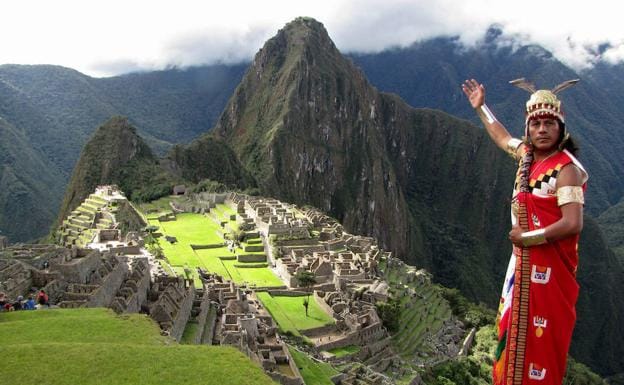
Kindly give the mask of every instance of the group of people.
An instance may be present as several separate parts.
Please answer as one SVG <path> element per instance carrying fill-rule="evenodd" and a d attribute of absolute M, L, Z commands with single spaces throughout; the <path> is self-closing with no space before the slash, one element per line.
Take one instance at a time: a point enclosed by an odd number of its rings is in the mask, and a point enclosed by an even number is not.
<path fill-rule="evenodd" d="M 44 308 L 49 307 L 49 298 L 47 294 L 44 290 L 40 290 L 36 295 L 31 294 L 30 293 L 26 299 L 21 295 L 17 296 L 17 298 L 12 302 L 4 292 L 0 292 L 0 312 L 7 311 L 32 310 Z"/>

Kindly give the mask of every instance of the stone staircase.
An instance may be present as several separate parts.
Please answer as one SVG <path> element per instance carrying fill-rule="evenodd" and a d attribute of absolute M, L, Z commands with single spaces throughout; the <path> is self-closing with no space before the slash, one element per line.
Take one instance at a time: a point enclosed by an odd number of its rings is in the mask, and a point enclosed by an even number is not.
<path fill-rule="evenodd" d="M 74 245 L 78 247 L 85 247 L 88 243 L 92 241 L 95 234 L 95 229 L 106 229 L 111 228 L 114 224 L 114 219 L 113 215 L 115 208 L 109 206 L 109 202 L 105 199 L 95 194 L 91 194 L 81 205 L 71 212 L 67 218 L 65 219 L 57 232 L 57 242 L 65 247 Z"/>

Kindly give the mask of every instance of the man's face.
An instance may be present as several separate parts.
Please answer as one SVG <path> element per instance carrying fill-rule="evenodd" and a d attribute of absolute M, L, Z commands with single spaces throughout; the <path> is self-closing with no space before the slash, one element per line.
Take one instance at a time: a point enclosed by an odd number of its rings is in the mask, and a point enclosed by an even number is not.
<path fill-rule="evenodd" d="M 560 133 L 560 129 L 558 120 L 554 118 L 536 118 L 529 121 L 528 126 L 529 136 L 533 145 L 536 150 L 545 152 L 552 151 L 558 144 Z"/>

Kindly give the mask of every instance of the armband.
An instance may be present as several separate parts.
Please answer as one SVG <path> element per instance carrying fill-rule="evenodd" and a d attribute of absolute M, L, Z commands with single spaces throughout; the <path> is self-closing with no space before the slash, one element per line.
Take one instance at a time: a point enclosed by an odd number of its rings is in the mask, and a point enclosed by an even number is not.
<path fill-rule="evenodd" d="M 526 247 L 544 244 L 548 242 L 545 237 L 545 229 L 540 229 L 521 233 L 522 246 Z"/>
<path fill-rule="evenodd" d="M 556 193 L 558 206 L 562 206 L 569 203 L 577 203 L 584 204 L 584 194 L 582 186 L 564 186 L 559 188 L 558 188 Z"/>
<path fill-rule="evenodd" d="M 506 152 L 510 154 L 515 156 L 520 145 L 523 143 L 522 140 L 515 138 L 510 138 L 507 144 Z"/>
<path fill-rule="evenodd" d="M 482 104 L 480 107 L 481 112 L 482 111 L 486 118 L 487 122 L 491 124 L 495 122 L 496 120 L 495 116 L 494 115 L 487 106 L 486 104 Z"/>

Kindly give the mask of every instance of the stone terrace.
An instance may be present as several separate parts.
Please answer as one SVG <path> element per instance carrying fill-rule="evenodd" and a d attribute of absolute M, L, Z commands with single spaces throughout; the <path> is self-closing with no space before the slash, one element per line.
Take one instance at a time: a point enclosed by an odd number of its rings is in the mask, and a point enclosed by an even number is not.
<path fill-rule="evenodd" d="M 99 230 L 110 229 L 115 228 L 116 224 L 115 219 L 116 206 L 118 202 L 127 200 L 117 186 L 98 186 L 94 194 L 92 194 L 67 216 L 59 228 L 56 235 L 56 239 L 59 244 L 66 246 L 77 245 L 75 246 L 84 247 L 93 240 Z"/>

